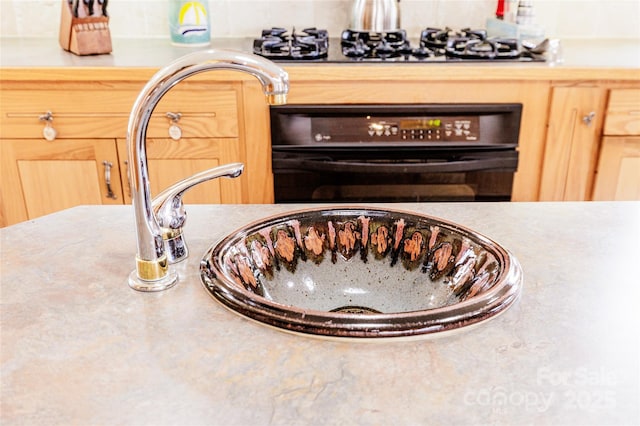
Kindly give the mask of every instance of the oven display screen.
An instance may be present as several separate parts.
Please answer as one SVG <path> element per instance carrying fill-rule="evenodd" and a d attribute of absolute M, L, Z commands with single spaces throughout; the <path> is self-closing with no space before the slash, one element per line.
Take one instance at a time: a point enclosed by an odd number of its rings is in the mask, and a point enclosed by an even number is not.
<path fill-rule="evenodd" d="M 477 141 L 479 136 L 479 118 L 476 116 L 443 116 L 439 117 L 413 117 L 403 118 L 398 120 L 396 129 L 391 128 L 391 134 L 396 133 L 403 141 L 422 141 L 426 142 L 431 141 L 436 142 L 440 141 L 453 142 L 470 142 Z"/>
<path fill-rule="evenodd" d="M 404 120 L 400 121 L 400 129 L 413 130 L 421 130 L 434 129 L 441 128 L 442 124 L 442 120 L 437 118 L 433 119 L 418 119 Z"/>

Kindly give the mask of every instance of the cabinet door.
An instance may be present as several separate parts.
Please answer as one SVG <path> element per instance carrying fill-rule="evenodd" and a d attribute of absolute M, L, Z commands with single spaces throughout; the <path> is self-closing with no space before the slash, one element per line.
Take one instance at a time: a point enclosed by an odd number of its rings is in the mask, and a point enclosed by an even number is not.
<path fill-rule="evenodd" d="M 630 135 L 640 135 L 640 89 L 616 89 L 610 91 L 609 102 L 604 127 L 604 135 L 619 135 L 623 136 Z"/>
<path fill-rule="evenodd" d="M 618 201 L 625 200 L 640 200 L 640 136 L 634 137 L 604 137 L 598 167 L 593 196 L 593 200 L 614 200 Z"/>
<path fill-rule="evenodd" d="M 179 140 L 165 139 L 147 139 L 147 156 L 152 197 L 173 184 L 198 172 L 229 163 L 241 161 L 239 150 L 239 140 L 234 138 L 207 139 L 203 138 L 183 138 Z M 227 178 L 220 178 L 197 185 L 188 191 L 184 197 L 184 203 L 189 204 L 241 203 L 243 199 L 242 177 L 233 179 Z M 131 203 L 131 192 L 128 177 L 127 151 L 126 140 L 118 139 L 118 148 L 123 174 L 122 179 L 126 187 L 125 192 L 125 199 L 126 203 Z"/>
<path fill-rule="evenodd" d="M 548 201 L 570 200 L 575 201 L 588 200 L 591 194 L 602 124 L 602 111 L 604 111 L 604 90 L 596 87 L 561 87 L 553 90 L 548 127 L 539 200 Z"/>
<path fill-rule="evenodd" d="M 0 142 L 2 155 L 2 182 L 1 180 L 3 224 L 7 225 L 34 218 L 60 210 L 84 204 L 122 204 L 123 199 L 116 145 L 114 140 L 83 139 L 73 140 L 58 139 L 51 142 L 40 140 L 27 139 L 15 140 L 11 139 Z"/>

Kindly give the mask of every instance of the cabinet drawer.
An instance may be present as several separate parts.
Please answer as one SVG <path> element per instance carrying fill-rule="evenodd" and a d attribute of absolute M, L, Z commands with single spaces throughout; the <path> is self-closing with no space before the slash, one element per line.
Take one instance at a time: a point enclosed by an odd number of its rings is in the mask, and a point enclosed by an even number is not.
<path fill-rule="evenodd" d="M 610 92 L 609 102 L 604 127 L 604 135 L 640 135 L 640 89 L 615 89 Z"/>
<path fill-rule="evenodd" d="M 39 118 L 49 111 L 54 119 L 49 123 L 57 132 L 57 138 L 114 137 L 119 134 L 126 134 L 126 127 L 128 119 L 128 113 L 135 99 L 134 93 L 130 91 L 110 90 L 74 91 L 65 89 L 63 84 L 61 90 L 32 90 L 28 89 L 10 90 L 3 90 L 1 96 L 0 137 L 5 138 L 42 138 L 46 123 Z"/>
<path fill-rule="evenodd" d="M 46 122 L 39 118 L 48 111 L 52 113 L 53 120 L 49 125 L 56 130 L 58 138 L 85 138 L 90 137 L 107 138 L 126 137 L 129 115 L 139 92 L 131 90 L 38 90 L 19 89 L 21 90 L 3 90 L 1 94 L 0 138 L 42 138 Z M 166 117 L 167 112 L 180 113 L 180 119 L 178 123 L 183 137 L 238 137 L 237 100 L 236 91 L 232 89 L 218 90 L 207 85 L 192 86 L 187 89 L 175 88 L 168 92 L 157 106 L 150 121 L 147 133 L 149 137 L 167 137 L 171 121 Z"/>
<path fill-rule="evenodd" d="M 164 138 L 169 137 L 169 128 L 173 123 L 166 113 L 180 114 L 180 118 L 176 125 L 180 127 L 183 138 L 206 137 L 238 137 L 238 117 L 237 95 L 234 90 L 213 90 L 203 85 L 201 90 L 192 89 L 186 90 L 175 89 L 168 92 L 158 104 L 154 112 L 147 131 L 147 136 L 155 138 Z"/>

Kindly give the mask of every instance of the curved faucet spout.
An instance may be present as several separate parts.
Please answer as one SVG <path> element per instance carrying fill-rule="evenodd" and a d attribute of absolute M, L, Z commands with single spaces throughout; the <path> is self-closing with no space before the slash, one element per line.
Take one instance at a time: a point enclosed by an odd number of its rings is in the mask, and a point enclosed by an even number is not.
<path fill-rule="evenodd" d="M 131 188 L 137 238 L 136 268 L 129 277 L 129 285 L 136 290 L 147 291 L 157 291 L 172 287 L 177 281 L 177 274 L 169 268 L 163 241 L 161 227 L 154 212 L 150 192 L 146 145 L 146 136 L 148 124 L 155 107 L 164 95 L 174 86 L 190 76 L 210 70 L 225 69 L 249 73 L 259 80 L 268 103 L 273 104 L 285 103 L 289 87 L 288 76 L 284 70 L 270 61 L 256 55 L 226 50 L 212 49 L 187 54 L 157 72 L 145 86 L 135 102 L 129 118 L 127 137 Z"/>

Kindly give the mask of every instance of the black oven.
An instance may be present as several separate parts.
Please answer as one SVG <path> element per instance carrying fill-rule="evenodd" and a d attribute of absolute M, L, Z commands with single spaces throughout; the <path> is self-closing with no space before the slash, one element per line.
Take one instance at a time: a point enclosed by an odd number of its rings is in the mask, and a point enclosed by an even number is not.
<path fill-rule="evenodd" d="M 522 104 L 418 104 L 412 105 L 288 105 L 271 107 L 272 162 L 276 203 L 303 202 L 408 202 L 433 201 L 510 201 L 513 179 L 518 163 L 518 142 Z"/>

